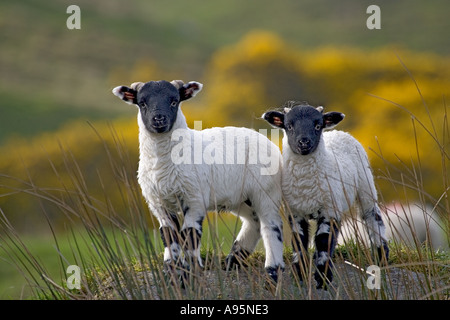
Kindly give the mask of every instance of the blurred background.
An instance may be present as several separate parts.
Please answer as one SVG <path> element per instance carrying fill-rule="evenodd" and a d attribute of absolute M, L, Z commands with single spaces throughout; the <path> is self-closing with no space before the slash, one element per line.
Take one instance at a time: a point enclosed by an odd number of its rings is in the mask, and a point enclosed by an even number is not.
<path fill-rule="evenodd" d="M 132 177 L 137 169 L 138 153 L 136 109 L 119 101 L 111 92 L 113 87 L 139 81 L 182 79 L 186 81 L 195 80 L 204 84 L 203 91 L 194 99 L 183 104 L 183 110 L 191 127 L 194 120 L 203 120 L 203 128 L 230 125 L 256 128 L 270 128 L 259 117 L 264 111 L 281 106 L 286 100 L 301 100 L 347 114 L 339 129 L 351 132 L 366 147 L 383 203 L 419 201 L 428 205 L 442 218 L 448 219 L 449 148 L 448 103 L 450 88 L 450 2 L 443 0 L 425 1 L 415 0 L 381 1 L 381 30 L 369 30 L 365 24 L 369 16 L 365 11 L 374 1 L 352 0 L 330 1 L 319 0 L 179 1 L 142 0 L 12 1 L 0 2 L 0 214 L 31 242 L 47 238 L 50 228 L 65 230 L 67 216 L 49 198 L 82 187 L 96 200 L 120 213 L 127 210 L 121 191 L 121 171 L 111 159 L 120 159 Z M 65 26 L 69 15 L 66 10 L 73 3 L 81 8 L 81 30 L 70 30 Z M 10 277 L 8 258 L 1 258 L 0 265 L 0 284 Z M 15 285 L 8 283 L 7 288 L 0 288 L 0 297 L 7 297 Z M 74 177 L 82 177 L 76 185 Z"/>

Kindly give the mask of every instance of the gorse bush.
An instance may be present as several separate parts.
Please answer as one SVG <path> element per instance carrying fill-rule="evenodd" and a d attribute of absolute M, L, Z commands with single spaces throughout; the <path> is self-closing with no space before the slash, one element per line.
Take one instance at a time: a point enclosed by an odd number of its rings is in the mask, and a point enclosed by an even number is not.
<path fill-rule="evenodd" d="M 43 189 L 51 195 L 64 197 L 60 191 L 66 189 L 68 195 L 81 186 L 90 192 L 91 198 L 99 200 L 103 199 L 106 191 L 113 201 L 112 205 L 120 212 L 127 209 L 120 202 L 119 190 L 115 179 L 120 178 L 122 174 L 121 168 L 117 168 L 115 173 L 109 164 L 108 154 L 104 150 L 104 146 L 110 146 L 116 143 L 115 139 L 126 141 L 129 152 L 130 171 L 137 161 L 138 149 L 136 136 L 138 130 L 132 126 L 129 121 L 120 121 L 115 123 L 116 128 L 120 128 L 120 136 L 104 135 L 108 137 L 102 140 L 97 134 L 95 130 L 86 123 L 73 123 L 64 127 L 57 135 L 45 134 L 30 141 L 23 141 L 15 140 L 4 146 L 5 153 L 0 160 L 1 165 L 0 186 L 2 197 L 0 197 L 0 206 L 17 228 L 32 231 L 36 231 L 43 226 L 38 223 L 41 207 L 32 194 L 35 187 Z M 57 207 L 47 201 L 43 206 L 50 218 L 57 226 L 62 224 L 65 218 Z M 99 125 L 97 129 L 105 133 L 111 129 L 106 125 Z M 81 174 L 87 179 L 82 181 L 71 178 Z"/>

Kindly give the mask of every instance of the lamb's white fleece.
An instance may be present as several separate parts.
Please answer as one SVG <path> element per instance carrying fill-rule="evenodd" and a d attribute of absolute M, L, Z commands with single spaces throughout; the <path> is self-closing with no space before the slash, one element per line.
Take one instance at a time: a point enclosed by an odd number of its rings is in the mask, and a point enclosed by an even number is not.
<path fill-rule="evenodd" d="M 283 139 L 283 161 L 282 188 L 285 199 L 290 209 L 297 214 L 307 217 L 311 214 L 315 219 L 318 211 L 339 221 L 343 213 L 347 212 L 358 196 L 361 203 L 363 211 L 372 209 L 377 201 L 377 194 L 373 182 L 373 178 L 366 152 L 360 143 L 348 133 L 341 131 L 334 130 L 323 132 L 317 150 L 308 155 L 297 155 L 289 147 L 286 134 Z"/>
<path fill-rule="evenodd" d="M 278 147 L 263 135 L 251 129 L 231 127 L 206 129 L 199 131 L 188 128 L 185 117 L 179 107 L 176 121 L 171 131 L 164 133 L 150 133 L 145 127 L 140 114 L 138 116 L 140 151 L 140 159 L 138 173 L 138 179 L 144 197 L 153 213 L 159 221 L 161 226 L 175 227 L 170 215 L 187 210 L 182 229 L 191 228 L 201 231 L 201 222 L 208 211 L 219 210 L 227 210 L 232 211 L 248 221 L 254 220 L 256 215 L 261 224 L 254 234 L 246 234 L 249 228 L 245 223 L 238 237 L 239 244 L 244 250 L 252 251 L 261 232 L 266 250 L 266 267 L 284 266 L 282 259 L 282 242 L 274 240 L 273 226 L 281 227 L 281 218 L 278 213 L 281 202 L 281 154 Z M 176 130 L 183 130 L 182 137 L 191 143 L 191 163 L 174 163 L 174 148 L 180 149 L 180 139 L 173 139 Z M 209 164 L 205 163 L 205 159 L 201 159 L 201 163 L 195 163 L 196 141 L 201 141 L 201 152 L 207 154 L 209 150 L 219 150 L 223 147 L 224 162 L 220 164 L 215 163 Z M 256 162 L 249 156 L 257 154 L 261 144 L 270 151 L 271 161 L 276 163 L 279 169 L 270 174 L 261 174 L 261 169 L 267 167 L 267 164 L 262 164 L 259 158 Z M 236 163 L 238 144 L 222 143 L 228 139 L 236 139 L 246 137 L 247 144 L 244 163 Z M 172 254 L 167 247 L 165 259 L 169 259 Z M 226 149 L 229 145 L 234 146 L 234 153 Z M 251 203 L 251 209 L 245 202 Z M 220 142 L 220 137 L 225 138 Z M 231 156 L 235 159 L 226 158 Z"/>

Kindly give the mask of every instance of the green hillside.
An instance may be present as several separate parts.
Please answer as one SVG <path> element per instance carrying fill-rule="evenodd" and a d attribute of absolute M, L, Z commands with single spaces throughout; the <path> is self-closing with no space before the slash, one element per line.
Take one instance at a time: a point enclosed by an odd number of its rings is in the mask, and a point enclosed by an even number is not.
<path fill-rule="evenodd" d="M 391 45 L 418 51 L 434 52 L 445 55 L 450 54 L 450 43 L 447 39 L 450 22 L 448 18 L 450 3 L 445 0 L 426 2 L 416 0 L 388 2 L 381 4 L 382 30 L 367 30 L 366 25 L 366 8 L 372 1 L 317 1 L 313 0 L 247 1 L 148 1 L 144 0 L 124 1 L 76 1 L 81 10 L 81 30 L 67 30 L 66 25 L 68 3 L 55 0 L 43 1 L 8 1 L 0 3 L 0 143 L 12 134 L 28 136 L 47 130 L 54 130 L 67 121 L 80 118 L 85 119 L 114 118 L 123 113 L 132 114 L 133 110 L 114 104 L 110 89 L 120 81 L 127 83 L 133 81 L 138 74 L 145 80 L 159 78 L 201 78 L 211 55 L 221 47 L 236 42 L 251 30 L 268 30 L 278 34 L 293 47 L 306 50 L 322 46 L 353 46 L 367 48 Z M 141 69 L 142 63 L 156 66 L 147 70 Z"/>

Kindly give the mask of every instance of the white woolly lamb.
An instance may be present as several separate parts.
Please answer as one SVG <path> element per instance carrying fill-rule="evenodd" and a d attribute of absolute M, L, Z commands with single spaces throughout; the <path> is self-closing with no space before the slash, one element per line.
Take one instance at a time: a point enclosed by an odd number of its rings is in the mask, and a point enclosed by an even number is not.
<path fill-rule="evenodd" d="M 282 191 L 288 209 L 289 219 L 293 233 L 294 266 L 301 278 L 301 271 L 305 267 L 301 251 L 308 248 L 309 232 L 309 219 L 317 219 L 317 230 L 315 234 L 315 261 L 317 269 L 315 275 L 318 288 L 323 287 L 325 280 L 332 281 L 332 276 L 330 260 L 333 253 L 338 235 L 338 227 L 342 217 L 358 199 L 361 207 L 361 217 L 365 221 L 371 240 L 377 247 L 380 260 L 388 258 L 388 249 L 384 235 L 385 229 L 377 202 L 377 195 L 367 155 L 360 143 L 348 133 L 340 131 L 323 132 L 324 129 L 331 129 L 344 118 L 344 114 L 337 112 L 323 113 L 323 107 L 314 108 L 305 103 L 289 101 L 283 112 L 274 111 L 266 112 L 262 117 L 272 125 L 284 129 L 283 148 Z"/>
<path fill-rule="evenodd" d="M 127 103 L 137 105 L 139 109 L 138 117 L 140 152 L 138 179 L 143 194 L 152 212 L 159 220 L 161 237 L 165 246 L 164 257 L 165 268 L 170 274 L 182 273 L 179 267 L 186 268 L 202 265 L 200 254 L 200 240 L 202 233 L 202 224 L 207 212 L 213 210 L 220 211 L 224 210 L 231 211 L 240 217 L 243 224 L 230 253 L 227 258 L 227 266 L 236 263 L 237 259 L 249 255 L 254 249 L 261 236 L 266 250 L 266 270 L 273 280 L 277 281 L 278 268 L 283 268 L 282 222 L 279 212 L 281 201 L 281 154 L 277 146 L 260 133 L 250 129 L 232 127 L 207 129 L 201 131 L 189 129 L 179 103 L 196 95 L 202 88 L 202 84 L 193 81 L 186 84 L 179 80 L 171 81 L 152 81 L 145 83 L 133 83 L 131 87 L 121 86 L 114 88 L 113 93 Z M 182 213 L 184 217 L 181 228 L 178 213 Z M 270 152 L 270 161 L 266 161 Z M 261 157 L 265 152 L 265 160 Z"/>

